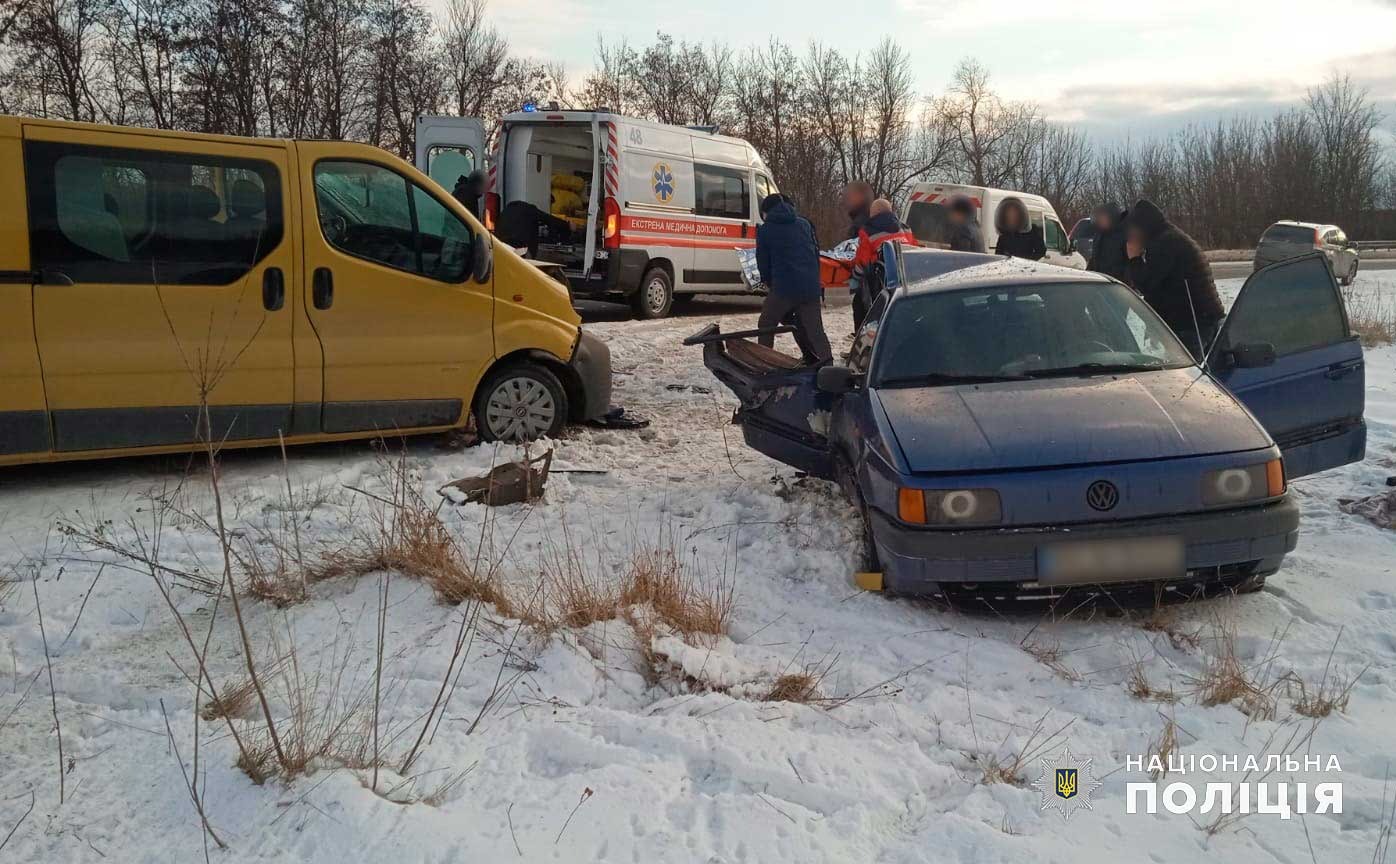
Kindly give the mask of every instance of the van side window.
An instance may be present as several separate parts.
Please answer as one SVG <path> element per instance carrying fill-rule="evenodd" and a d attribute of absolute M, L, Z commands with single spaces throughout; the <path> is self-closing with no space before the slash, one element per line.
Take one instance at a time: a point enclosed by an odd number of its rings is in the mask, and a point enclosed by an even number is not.
<path fill-rule="evenodd" d="M 1054 218 L 1046 217 L 1044 222 L 1045 230 L 1045 244 L 1048 249 L 1064 254 L 1069 252 L 1069 241 L 1060 223 Z"/>
<path fill-rule="evenodd" d="M 58 272 L 79 283 L 227 285 L 243 277 L 281 243 L 284 232 L 280 177 L 274 164 L 253 160 L 29 141 L 25 147 L 33 260 L 38 269 Z"/>
<path fill-rule="evenodd" d="M 756 174 L 755 181 L 756 199 L 758 204 L 770 195 L 777 191 L 772 182 L 765 174 Z"/>
<path fill-rule="evenodd" d="M 747 182 L 747 172 L 736 169 L 694 163 L 695 187 L 695 215 L 737 219 L 747 219 L 750 215 L 750 200 Z"/>
<path fill-rule="evenodd" d="M 373 163 L 349 161 L 321 161 L 313 169 L 319 222 L 326 240 L 340 250 L 357 257 L 443 281 L 460 283 L 468 273 L 473 236 L 465 223 L 438 200 L 397 172 Z"/>

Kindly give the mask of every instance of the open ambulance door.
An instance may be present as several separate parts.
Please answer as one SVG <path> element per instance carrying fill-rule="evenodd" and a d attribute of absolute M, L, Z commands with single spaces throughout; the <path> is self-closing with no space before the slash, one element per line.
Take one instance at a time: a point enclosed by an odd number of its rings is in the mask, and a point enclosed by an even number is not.
<path fill-rule="evenodd" d="M 590 122 L 592 138 L 592 179 L 587 207 L 587 221 L 582 276 L 584 280 L 589 277 L 595 263 L 597 255 L 598 218 L 600 208 L 600 189 L 604 185 L 602 179 L 609 156 L 598 119 L 594 115 Z"/>
<path fill-rule="evenodd" d="M 475 118 L 419 115 L 415 126 L 416 144 L 415 164 L 418 169 L 427 174 L 448 193 L 452 191 L 460 178 L 478 169 L 485 170 L 485 129 L 482 121 Z M 484 213 L 482 205 L 476 211 Z"/>

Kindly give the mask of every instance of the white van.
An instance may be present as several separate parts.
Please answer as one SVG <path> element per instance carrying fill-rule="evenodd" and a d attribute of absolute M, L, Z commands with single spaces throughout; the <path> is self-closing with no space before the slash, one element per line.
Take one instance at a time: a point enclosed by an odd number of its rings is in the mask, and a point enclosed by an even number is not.
<path fill-rule="evenodd" d="M 998 239 L 995 217 L 1006 199 L 1015 198 L 1024 204 L 1034 226 L 1043 229 L 1046 248 L 1045 262 L 1084 270 L 1086 259 L 1073 248 L 1060 219 L 1050 202 L 1041 196 L 1029 193 L 978 186 L 944 183 L 918 183 L 913 189 L 901 217 L 920 242 L 933 245 L 944 244 L 947 230 L 946 207 L 951 199 L 961 195 L 968 198 L 975 208 L 984 246 L 980 251 L 992 253 Z"/>
<path fill-rule="evenodd" d="M 748 142 L 703 129 L 660 124 L 605 112 L 538 109 L 511 113 L 502 119 L 488 172 L 485 223 L 498 232 L 510 206 L 521 201 L 538 209 L 545 237 L 533 250 L 539 260 L 561 264 L 576 296 L 627 297 L 641 318 L 666 317 L 675 302 L 699 293 L 747 293 L 735 248 L 754 246 L 759 200 L 777 190 L 761 157 Z M 417 166 L 450 190 L 460 176 L 481 165 L 485 133 L 479 121 L 465 118 L 419 117 L 417 124 Z"/>

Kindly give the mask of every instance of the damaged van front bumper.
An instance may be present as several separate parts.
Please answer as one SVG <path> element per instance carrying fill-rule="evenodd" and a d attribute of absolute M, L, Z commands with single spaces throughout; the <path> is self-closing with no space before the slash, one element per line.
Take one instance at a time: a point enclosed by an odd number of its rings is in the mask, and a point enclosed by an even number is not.
<path fill-rule="evenodd" d="M 609 348 L 604 341 L 582 329 L 579 333 L 579 339 L 569 363 L 580 384 L 581 405 L 574 412 L 574 419 L 582 421 L 600 418 L 610 410 L 612 389 L 612 368 Z"/>

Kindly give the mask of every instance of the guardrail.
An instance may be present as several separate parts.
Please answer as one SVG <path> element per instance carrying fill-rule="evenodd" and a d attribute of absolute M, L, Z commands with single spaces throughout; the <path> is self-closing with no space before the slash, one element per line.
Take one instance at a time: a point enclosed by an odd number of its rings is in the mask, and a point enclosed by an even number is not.
<path fill-rule="evenodd" d="M 1383 240 L 1381 241 L 1359 241 L 1351 244 L 1360 251 L 1364 250 L 1371 251 L 1396 249 L 1396 240 Z"/>

